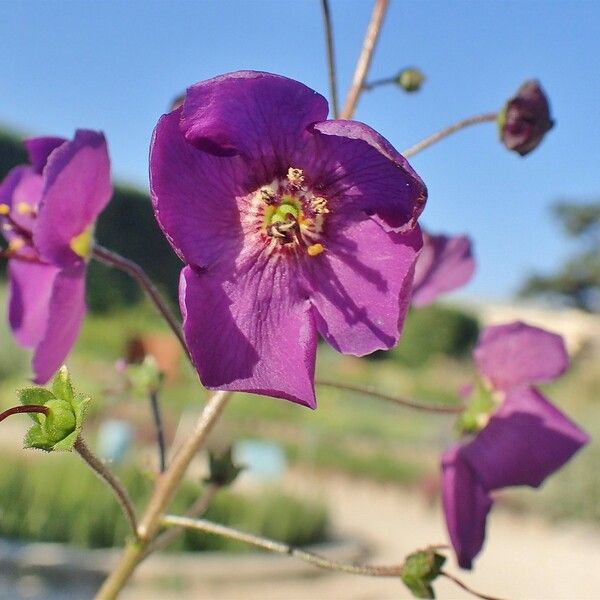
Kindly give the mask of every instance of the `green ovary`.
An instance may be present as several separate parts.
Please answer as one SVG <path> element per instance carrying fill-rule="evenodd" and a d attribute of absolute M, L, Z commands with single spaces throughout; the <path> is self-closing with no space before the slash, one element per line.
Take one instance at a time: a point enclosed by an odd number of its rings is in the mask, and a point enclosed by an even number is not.
<path fill-rule="evenodd" d="M 84 259 L 86 259 L 90 256 L 93 242 L 93 225 L 91 225 L 78 235 L 72 238 L 69 245 L 72 250 L 79 256 Z"/>

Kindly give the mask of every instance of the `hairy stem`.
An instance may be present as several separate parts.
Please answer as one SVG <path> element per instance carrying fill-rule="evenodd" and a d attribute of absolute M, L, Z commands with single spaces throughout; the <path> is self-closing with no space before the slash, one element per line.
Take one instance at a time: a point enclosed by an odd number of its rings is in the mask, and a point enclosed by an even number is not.
<path fill-rule="evenodd" d="M 159 467 L 160 473 L 164 473 L 166 466 L 166 451 L 163 426 L 158 397 L 158 390 L 151 390 L 149 396 L 156 433 L 159 456 Z"/>
<path fill-rule="evenodd" d="M 116 475 L 112 473 L 100 459 L 90 450 L 80 435 L 75 442 L 73 447 L 79 455 L 97 475 L 111 489 L 119 503 L 134 535 L 137 536 L 137 519 L 132 501 L 127 491 Z"/>
<path fill-rule="evenodd" d="M 338 116 L 337 78 L 336 73 L 334 45 L 334 40 L 331 16 L 329 4 L 329 0 L 321 0 L 321 4 L 325 31 L 328 66 L 328 72 L 332 109 L 333 118 L 337 120 Z"/>
<path fill-rule="evenodd" d="M 445 577 L 452 581 L 461 588 L 466 591 L 472 595 L 477 597 L 483 600 L 502 600 L 499 598 L 487 595 L 477 592 L 468 586 L 460 580 L 447 572 L 442 570 L 439 574 Z"/>
<path fill-rule="evenodd" d="M 444 414 L 460 414 L 465 408 L 461 406 L 451 406 L 419 402 L 411 399 L 393 396 L 380 392 L 369 387 L 360 386 L 348 384 L 344 384 L 326 380 L 317 380 L 315 384 L 341 390 L 354 392 L 367 395 L 399 405 L 421 411 Z"/>
<path fill-rule="evenodd" d="M 226 405 L 231 393 L 226 391 L 218 391 L 212 395 L 202 412 L 191 435 L 186 439 L 173 458 L 166 471 L 159 476 L 152 495 L 137 529 L 138 538 L 127 545 L 118 564 L 106 580 L 96 596 L 96 600 L 111 600 L 115 598 L 127 582 L 142 558 L 146 556 L 147 548 L 155 537 L 160 527 L 163 513 L 171 502 L 190 463 L 214 426 Z"/>
<path fill-rule="evenodd" d="M 166 526 L 184 527 L 210 533 L 252 545 L 275 553 L 293 556 L 320 568 L 335 571 L 361 575 L 384 577 L 399 577 L 401 570 L 401 565 L 382 566 L 364 565 L 334 561 L 320 555 L 300 549 L 290 545 L 247 533 L 206 520 L 167 515 L 161 520 Z"/>
<path fill-rule="evenodd" d="M 346 100 L 341 115 L 341 119 L 352 119 L 360 96 L 364 89 L 364 85 L 372 59 L 375 47 L 379 37 L 386 12 L 389 4 L 389 0 L 375 0 L 370 22 L 367 29 L 363 43 L 362 49 L 358 59 L 354 74 L 352 83 L 347 95 Z"/>
<path fill-rule="evenodd" d="M 412 156 L 456 132 L 472 125 L 488 122 L 496 122 L 497 118 L 497 113 L 483 113 L 485 114 L 476 115 L 462 120 L 438 132 L 433 134 L 402 152 L 402 155 L 407 158 Z"/>
<path fill-rule="evenodd" d="M 179 323 L 144 270 L 136 263 L 114 252 L 96 244 L 93 249 L 92 256 L 97 260 L 102 263 L 125 272 L 133 278 L 146 293 L 177 338 L 186 355 L 191 360 L 187 346 Z"/>

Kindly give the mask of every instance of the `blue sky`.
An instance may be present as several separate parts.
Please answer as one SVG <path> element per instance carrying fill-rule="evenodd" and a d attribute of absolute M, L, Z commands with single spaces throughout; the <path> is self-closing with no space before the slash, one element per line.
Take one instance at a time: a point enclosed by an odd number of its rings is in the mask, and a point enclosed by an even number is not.
<path fill-rule="evenodd" d="M 391 87 L 365 94 L 355 116 L 383 133 L 400 151 L 457 119 L 499 108 L 526 78 L 538 78 L 548 92 L 557 124 L 537 151 L 523 159 L 502 149 L 492 124 L 471 128 L 413 158 L 412 163 L 429 187 L 430 198 L 422 221 L 433 231 L 472 234 L 480 267 L 465 296 L 509 297 L 529 271 L 552 269 L 571 249 L 550 217 L 549 204 L 560 197 L 586 199 L 600 196 L 600 2 L 564 1 L 516 2 L 504 1 L 392 1 L 371 72 L 373 78 L 385 77 L 408 65 L 418 65 L 429 77 L 420 95 L 408 96 Z M 290 76 L 327 95 L 324 45 L 319 0 L 90 1 L 0 1 L 0 122 L 24 133 L 70 135 L 77 126 L 103 130 L 108 136 L 115 178 L 147 187 L 147 152 L 152 129 L 172 98 L 187 86 L 220 73 L 242 69 L 266 70 Z M 347 89 L 371 9 L 367 0 L 331 0 L 341 91 Z"/>

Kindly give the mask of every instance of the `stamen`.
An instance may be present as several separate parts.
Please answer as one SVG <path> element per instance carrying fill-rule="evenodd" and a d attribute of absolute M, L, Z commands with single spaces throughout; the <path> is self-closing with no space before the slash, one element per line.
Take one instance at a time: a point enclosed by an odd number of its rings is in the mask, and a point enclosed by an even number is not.
<path fill-rule="evenodd" d="M 270 205 L 274 204 L 276 199 L 276 195 L 273 189 L 269 186 L 265 186 L 259 190 L 260 198 L 265 204 Z"/>
<path fill-rule="evenodd" d="M 8 249 L 11 252 L 15 252 L 21 249 L 25 246 L 25 241 L 21 238 L 14 238 L 9 242 Z"/>
<path fill-rule="evenodd" d="M 318 256 L 320 254 L 324 252 L 325 248 L 322 244 L 318 243 L 310 245 L 307 249 L 307 253 L 312 257 Z"/>
<path fill-rule="evenodd" d="M 317 196 L 312 198 L 311 202 L 311 206 L 315 212 L 315 213 L 320 214 L 326 214 L 330 212 L 327 206 L 327 200 L 323 197 Z"/>
<path fill-rule="evenodd" d="M 0 215 L 2 215 L 4 216 L 9 214 L 10 212 L 10 207 L 9 205 L 4 203 L 0 203 Z"/>
<path fill-rule="evenodd" d="M 25 202 L 18 202 L 16 206 L 16 210 L 18 214 L 23 215 L 27 215 L 32 213 L 33 211 L 31 206 Z"/>
<path fill-rule="evenodd" d="M 12 225 L 8 223 L 4 223 L 2 226 L 2 229 L 5 231 L 11 231 L 13 230 L 13 226 Z"/>
<path fill-rule="evenodd" d="M 287 174 L 287 178 L 292 187 L 299 188 L 303 185 L 304 181 L 304 177 L 302 169 L 290 167 Z"/>

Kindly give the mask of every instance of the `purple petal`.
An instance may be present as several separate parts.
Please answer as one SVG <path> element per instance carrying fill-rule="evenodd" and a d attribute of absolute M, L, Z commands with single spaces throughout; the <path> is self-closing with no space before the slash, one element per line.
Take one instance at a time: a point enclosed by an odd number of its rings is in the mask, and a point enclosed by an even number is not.
<path fill-rule="evenodd" d="M 488 424 L 471 442 L 464 446 L 463 455 L 477 474 L 478 479 L 486 489 L 491 490 L 513 485 L 526 485 L 537 487 L 551 474 L 562 466 L 583 446 L 589 441 L 588 435 L 549 402 L 533 387 L 509 391 L 499 410 L 493 415 Z"/>
<path fill-rule="evenodd" d="M 380 224 L 370 218 L 347 226 L 342 232 L 328 238 L 325 252 L 316 257 L 306 259 L 307 275 L 311 289 L 311 301 L 316 310 L 316 322 L 319 332 L 327 342 L 339 351 L 362 356 L 379 349 L 388 349 L 397 343 L 410 299 L 414 266 L 421 243 L 421 234 L 417 228 L 407 235 L 385 231 Z"/>
<path fill-rule="evenodd" d="M 173 112 L 161 118 L 155 130 L 150 151 L 150 173 L 151 191 L 156 217 L 167 238 L 181 258 L 187 262 L 199 266 L 210 266 L 222 255 L 229 252 L 230 246 L 240 248 L 242 241 L 240 217 L 236 196 L 246 194 L 239 182 L 244 178 L 247 167 L 237 158 L 220 158 L 200 151 L 186 141 L 179 129 L 179 112 Z"/>
<path fill-rule="evenodd" d="M 451 448 L 444 453 L 442 459 L 442 500 L 447 529 L 460 566 L 465 569 L 471 569 L 473 560 L 482 548 L 485 538 L 486 519 L 492 505 L 492 500 L 487 492 L 478 481 L 470 466 L 463 458 L 462 453 L 463 447 L 458 445 Z"/>
<path fill-rule="evenodd" d="M 456 289 L 467 283 L 471 278 L 475 269 L 475 262 L 472 256 L 470 239 L 466 236 L 449 237 L 445 235 L 429 235 L 423 231 L 423 248 L 417 261 L 413 286 L 412 304 L 416 306 L 423 306 L 429 304 L 442 294 Z"/>
<path fill-rule="evenodd" d="M 184 335 L 202 382 L 207 388 L 243 391 L 284 398 L 314 408 L 316 404 L 313 385 L 316 348 L 316 333 L 310 304 L 300 289 L 287 260 L 268 260 L 263 254 L 242 260 L 229 275 L 224 267 L 202 270 L 185 267 L 182 272 L 180 288 L 180 301 L 184 322 Z"/>
<path fill-rule="evenodd" d="M 308 137 L 306 129 L 310 124 L 326 119 L 328 110 L 327 102 L 323 97 L 299 82 L 280 76 L 262 72 L 239 71 L 196 84 L 187 90 L 183 106 L 181 129 L 188 141 L 205 151 L 223 156 L 238 154 L 257 160 L 275 155 L 289 155 L 302 137 Z"/>
<path fill-rule="evenodd" d="M 109 201 L 112 194 L 112 188 L 110 180 L 110 163 L 104 135 L 88 130 L 78 130 L 73 141 L 64 144 L 52 153 L 44 171 L 45 184 L 34 236 L 35 245 L 44 259 L 60 266 L 68 266 L 81 259 L 70 247 L 71 241 L 93 224 L 99 214 Z"/>
<path fill-rule="evenodd" d="M 85 312 L 85 263 L 80 263 L 73 266 L 60 270 L 56 277 L 49 302 L 47 327 L 35 350 L 32 365 L 35 376 L 34 382 L 40 384 L 46 383 L 63 363 L 69 352 L 76 341 Z"/>
<path fill-rule="evenodd" d="M 14 259 L 9 261 L 10 296 L 9 311 L 9 322 L 14 335 L 18 343 L 25 347 L 33 347 L 41 340 L 48 325 L 48 314 L 51 294 L 56 277 L 59 272 L 59 268 L 49 265 Z"/>
<path fill-rule="evenodd" d="M 38 137 L 36 138 L 31 138 L 24 141 L 28 156 L 34 170 L 39 174 L 41 174 L 47 162 L 50 153 L 68 140 L 57 137 Z"/>
<path fill-rule="evenodd" d="M 10 171 L 0 186 L 0 203 L 8 205 L 11 210 L 11 219 L 21 228 L 27 232 L 31 232 L 34 222 L 33 211 L 24 212 L 20 211 L 20 205 L 26 205 L 30 208 L 36 210 L 41 197 L 43 182 L 42 177 L 33 171 L 32 167 L 26 166 L 19 166 Z M 10 229 L 2 231 L 3 236 L 9 241 L 18 235 Z"/>
<path fill-rule="evenodd" d="M 371 215 L 376 214 L 388 228 L 398 231 L 407 231 L 413 228 L 424 207 L 427 196 L 426 186 L 406 160 L 392 146 L 388 141 L 368 126 L 358 122 L 340 120 L 317 123 L 313 128 L 312 150 L 305 150 L 299 167 L 306 169 L 309 179 L 320 187 L 327 198 L 334 204 L 339 203 L 345 211 L 355 209 Z"/>
<path fill-rule="evenodd" d="M 482 375 L 489 379 L 495 388 L 504 389 L 534 383 L 546 382 L 556 378 L 565 371 L 570 362 L 561 336 L 521 322 L 515 322 L 510 324 L 488 327 L 482 333 L 474 353 L 474 357 L 479 371 Z"/>

